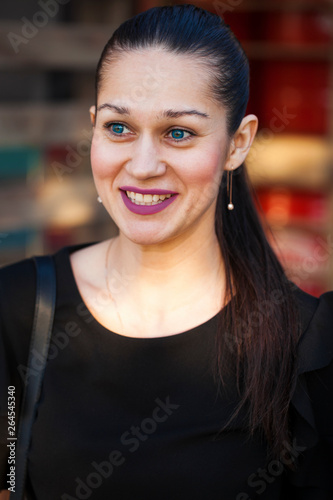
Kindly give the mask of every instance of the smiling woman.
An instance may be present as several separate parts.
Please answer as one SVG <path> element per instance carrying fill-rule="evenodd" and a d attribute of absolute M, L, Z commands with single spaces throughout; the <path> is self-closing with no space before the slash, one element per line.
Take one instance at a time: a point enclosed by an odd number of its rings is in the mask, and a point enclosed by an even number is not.
<path fill-rule="evenodd" d="M 214 101 L 209 94 L 209 82 L 205 66 L 188 54 L 175 54 L 161 47 L 149 47 L 130 51 L 118 56 L 103 72 L 103 82 L 98 91 L 97 114 L 93 106 L 91 113 L 94 130 L 91 153 L 93 173 L 97 189 L 106 209 L 121 230 L 120 242 L 123 234 L 136 243 L 153 245 L 158 244 L 175 250 L 183 242 L 194 250 L 199 241 L 211 239 L 214 229 L 216 200 L 224 169 L 235 168 L 241 164 L 247 153 L 256 131 L 256 117 L 250 115 L 244 119 L 232 141 L 228 134 L 226 112 L 224 105 Z M 156 67 L 161 60 L 165 61 L 163 79 L 140 102 L 132 98 L 134 88 L 143 84 L 149 67 Z M 137 215 L 150 215 L 160 213 L 159 218 L 140 218 L 132 216 L 128 210 Z M 173 195 L 164 199 L 149 200 L 154 195 Z M 161 331 L 162 325 L 157 324 L 152 330 Z M 219 250 L 216 245 L 215 258 L 219 260 Z M 145 336 L 149 332 L 145 324 Z M 150 205 L 159 201 L 159 206 Z M 153 311 L 158 312 L 158 303 Z M 167 319 L 168 328 L 173 328 Z M 133 193 L 130 197 L 125 191 Z M 126 191 L 124 185 L 130 186 Z M 154 314 L 150 313 L 152 321 Z"/>
<path fill-rule="evenodd" d="M 219 17 L 191 5 L 153 8 L 125 22 L 117 29 L 103 50 L 96 72 L 96 100 L 90 111 L 93 132 L 91 166 L 98 197 L 119 229 L 119 236 L 102 242 L 64 248 L 52 257 L 56 267 L 57 295 L 50 351 L 29 448 L 26 488 L 30 500 L 91 498 L 225 500 L 309 500 L 330 499 L 333 494 L 331 477 L 333 409 L 328 396 L 333 389 L 332 336 L 333 291 L 316 298 L 306 294 L 289 281 L 268 242 L 258 216 L 244 163 L 257 130 L 257 116 L 245 115 L 249 89 L 249 70 L 246 55 L 227 25 Z M 5 378 L 21 395 L 24 385 L 16 371 L 27 362 L 36 288 L 33 264 L 29 259 L 0 270 L 2 354 Z M 5 488 L 7 448 L 2 439 L 3 484 Z"/>

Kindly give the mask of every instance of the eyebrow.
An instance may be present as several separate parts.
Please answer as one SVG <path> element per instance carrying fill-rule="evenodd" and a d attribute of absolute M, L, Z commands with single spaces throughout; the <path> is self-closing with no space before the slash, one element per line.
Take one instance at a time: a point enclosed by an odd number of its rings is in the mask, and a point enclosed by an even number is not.
<path fill-rule="evenodd" d="M 209 118 L 209 115 L 203 112 L 198 111 L 194 109 L 190 110 L 182 110 L 176 111 L 178 110 L 167 109 L 169 110 L 164 110 L 161 114 L 156 117 L 159 118 L 159 117 L 166 118 L 177 118 L 188 115 L 193 115 L 205 118 Z M 104 103 L 97 108 L 97 112 L 103 109 L 109 109 L 114 111 L 122 115 L 130 115 L 130 112 L 128 108 L 123 106 L 119 106 L 112 104 L 108 103 Z"/>

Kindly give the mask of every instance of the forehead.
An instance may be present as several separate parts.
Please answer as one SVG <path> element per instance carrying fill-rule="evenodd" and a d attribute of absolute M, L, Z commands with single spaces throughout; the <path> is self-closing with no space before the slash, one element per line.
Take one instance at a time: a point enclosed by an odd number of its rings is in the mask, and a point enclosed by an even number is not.
<path fill-rule="evenodd" d="M 193 108 L 195 104 L 207 109 L 206 112 L 214 106 L 221 108 L 212 98 L 211 85 L 211 75 L 207 65 L 196 56 L 172 53 L 162 48 L 150 48 L 117 53 L 115 58 L 104 66 L 98 98 L 98 104 L 107 101 L 125 103 L 132 107 L 152 107 L 156 109 L 168 107 L 172 108 L 179 104 Z"/>

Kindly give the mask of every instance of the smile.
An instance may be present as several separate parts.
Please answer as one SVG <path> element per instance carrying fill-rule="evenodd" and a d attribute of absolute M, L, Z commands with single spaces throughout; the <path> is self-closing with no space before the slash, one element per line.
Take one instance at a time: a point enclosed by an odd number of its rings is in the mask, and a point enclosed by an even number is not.
<path fill-rule="evenodd" d="M 135 192 L 125 186 L 120 188 L 120 192 L 125 206 L 132 212 L 141 215 L 151 215 L 160 212 L 169 206 L 177 197 L 179 193 L 162 190 L 153 190 L 149 191 L 136 188 Z"/>
<path fill-rule="evenodd" d="M 169 194 L 164 195 L 152 194 L 144 194 L 134 192 L 126 191 L 126 193 L 128 197 L 131 201 L 137 205 L 148 206 L 150 206 L 158 204 L 163 202 L 164 200 L 169 198 L 175 195 Z"/>

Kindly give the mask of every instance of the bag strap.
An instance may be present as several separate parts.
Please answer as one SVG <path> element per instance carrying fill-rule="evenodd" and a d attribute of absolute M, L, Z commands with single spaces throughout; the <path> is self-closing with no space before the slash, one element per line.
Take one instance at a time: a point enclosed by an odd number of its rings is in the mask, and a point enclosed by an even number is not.
<path fill-rule="evenodd" d="M 52 330 L 55 306 L 56 292 L 55 268 L 52 256 L 42 256 L 33 258 L 36 267 L 37 277 L 36 295 L 35 312 L 29 351 L 28 366 L 22 403 L 16 453 L 16 478 L 15 493 L 10 494 L 12 499 L 21 500 L 24 498 L 24 488 L 26 476 L 28 452 L 31 438 L 32 427 L 36 412 L 36 408 L 40 395 L 43 377 L 45 369 L 48 353 Z M 34 363 L 35 356 L 39 361 Z"/>

